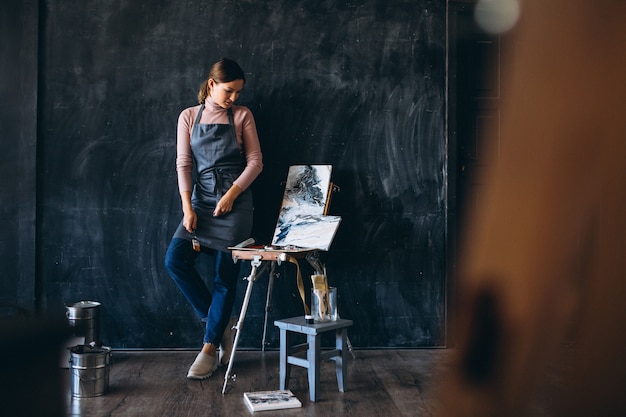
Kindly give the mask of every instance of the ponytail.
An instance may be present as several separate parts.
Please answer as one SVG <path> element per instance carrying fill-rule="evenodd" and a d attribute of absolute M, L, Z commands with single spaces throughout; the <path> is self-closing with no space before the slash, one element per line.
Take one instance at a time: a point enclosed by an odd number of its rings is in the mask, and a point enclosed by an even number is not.
<path fill-rule="evenodd" d="M 209 78 L 207 78 L 202 84 L 198 93 L 198 100 L 199 104 L 200 104 L 204 103 L 206 99 L 209 95 L 209 87 L 208 82 Z"/>

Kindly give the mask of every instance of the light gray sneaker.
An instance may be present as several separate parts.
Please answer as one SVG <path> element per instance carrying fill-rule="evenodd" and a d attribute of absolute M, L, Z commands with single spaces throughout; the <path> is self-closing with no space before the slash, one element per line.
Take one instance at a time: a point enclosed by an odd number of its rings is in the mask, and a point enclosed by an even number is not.
<path fill-rule="evenodd" d="M 207 354 L 201 351 L 197 356 L 195 360 L 188 371 L 187 378 L 192 379 L 198 380 L 202 380 L 210 377 L 213 373 L 218 367 L 219 363 L 217 354 L 213 356 Z"/>
<path fill-rule="evenodd" d="M 234 328 L 237 323 L 237 319 L 232 317 L 229 321 L 223 334 L 219 352 L 219 363 L 224 366 L 228 365 L 232 352 L 234 342 L 235 332 Z"/>

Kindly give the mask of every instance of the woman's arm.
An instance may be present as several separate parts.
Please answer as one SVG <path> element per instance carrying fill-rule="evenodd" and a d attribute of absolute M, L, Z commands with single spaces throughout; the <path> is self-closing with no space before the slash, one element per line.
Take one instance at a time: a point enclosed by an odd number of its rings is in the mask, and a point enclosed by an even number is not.
<path fill-rule="evenodd" d="M 254 118 L 251 111 L 247 107 L 242 107 L 237 113 L 235 119 L 235 124 L 241 127 L 241 137 L 239 139 L 245 152 L 246 165 L 244 170 L 240 176 L 234 182 L 243 190 L 247 189 L 260 173 L 263 168 L 261 147 Z"/>
<path fill-rule="evenodd" d="M 179 117 L 177 127 L 177 144 L 176 165 L 179 191 L 181 199 L 183 214 L 183 225 L 187 231 L 191 232 L 196 229 L 197 221 L 196 215 L 191 203 L 192 185 L 192 175 L 193 161 L 190 140 L 190 135 L 193 117 L 191 110 L 187 109 L 182 112 Z"/>

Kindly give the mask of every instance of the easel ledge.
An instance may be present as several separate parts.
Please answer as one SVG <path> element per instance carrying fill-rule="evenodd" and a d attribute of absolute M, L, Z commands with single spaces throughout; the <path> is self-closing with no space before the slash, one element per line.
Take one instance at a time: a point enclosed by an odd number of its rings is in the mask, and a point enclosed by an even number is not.
<path fill-rule="evenodd" d="M 254 246 L 240 247 L 230 247 L 227 249 L 231 250 L 233 260 L 236 262 L 239 260 L 250 260 L 259 259 L 265 261 L 279 261 L 277 262 L 287 261 L 289 256 L 299 259 L 305 257 L 312 252 L 316 252 L 320 249 L 310 248 L 300 248 L 294 247 L 287 248 L 271 247 L 259 245 L 252 245 Z"/>

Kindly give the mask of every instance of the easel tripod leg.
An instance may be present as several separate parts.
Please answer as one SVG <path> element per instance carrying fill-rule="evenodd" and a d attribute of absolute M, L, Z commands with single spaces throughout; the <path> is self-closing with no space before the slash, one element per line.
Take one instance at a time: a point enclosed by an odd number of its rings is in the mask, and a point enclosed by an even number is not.
<path fill-rule="evenodd" d="M 248 282 L 240 314 L 235 329 L 235 336 L 231 355 L 227 370 L 225 374 L 222 394 L 225 393 L 227 384 L 229 379 L 238 345 L 241 329 L 243 328 L 243 324 L 249 303 L 253 285 L 256 278 L 257 269 L 261 262 L 256 260 L 252 260 L 252 269 L 250 274 L 246 279 Z"/>
<path fill-rule="evenodd" d="M 275 260 L 271 264 L 271 268 L 270 270 L 266 301 L 265 310 L 264 324 L 262 342 L 262 351 L 265 351 L 266 344 L 267 330 L 269 315 L 272 309 L 272 295 L 275 275 L 276 275 L 275 269 L 276 265 Z"/>

